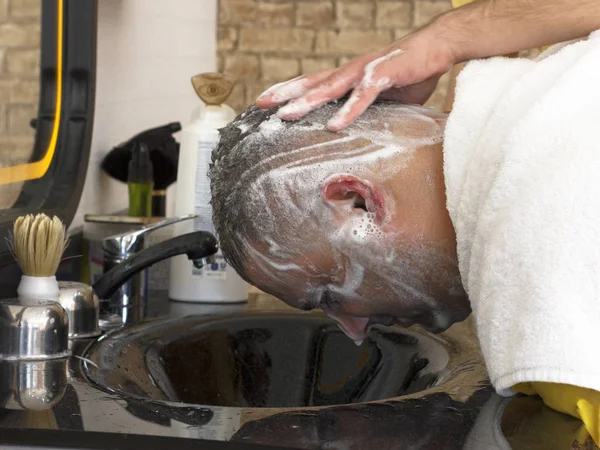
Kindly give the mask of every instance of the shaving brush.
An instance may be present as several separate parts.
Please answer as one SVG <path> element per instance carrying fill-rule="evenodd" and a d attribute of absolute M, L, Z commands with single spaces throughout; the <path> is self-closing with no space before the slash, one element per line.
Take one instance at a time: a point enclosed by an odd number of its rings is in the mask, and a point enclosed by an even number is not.
<path fill-rule="evenodd" d="M 10 250 L 23 273 L 17 292 L 22 304 L 30 303 L 39 303 L 45 301 L 58 301 L 59 293 L 58 283 L 55 276 L 68 243 L 66 228 L 61 220 L 56 216 L 52 218 L 42 214 L 21 216 L 15 221 L 12 233 L 8 241 Z"/>

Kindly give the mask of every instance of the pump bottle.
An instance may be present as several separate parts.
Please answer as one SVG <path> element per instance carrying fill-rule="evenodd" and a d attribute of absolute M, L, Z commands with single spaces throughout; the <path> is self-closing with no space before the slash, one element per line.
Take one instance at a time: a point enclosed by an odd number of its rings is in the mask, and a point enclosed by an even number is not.
<path fill-rule="evenodd" d="M 208 174 L 212 151 L 218 142 L 219 135 L 218 130 L 226 125 L 236 117 L 235 111 L 224 103 L 232 92 L 235 81 L 227 76 L 219 73 L 204 73 L 192 77 L 192 84 L 196 93 L 204 103 L 193 112 L 190 123 L 182 129 L 175 201 L 175 217 L 194 213 L 198 217 L 193 221 L 185 221 L 178 224 L 175 231 L 178 235 L 199 230 L 215 232 L 212 220 L 211 195 Z M 185 255 L 171 259 L 169 295 L 171 300 L 204 303 L 234 303 L 248 301 L 248 284 L 227 264 L 220 251 L 216 256 L 216 263 L 197 270 Z"/>

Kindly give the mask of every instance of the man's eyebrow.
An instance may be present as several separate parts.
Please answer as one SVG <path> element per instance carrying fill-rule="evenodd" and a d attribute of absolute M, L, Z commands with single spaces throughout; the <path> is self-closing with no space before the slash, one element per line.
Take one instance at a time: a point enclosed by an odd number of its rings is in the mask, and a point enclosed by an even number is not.
<path fill-rule="evenodd" d="M 318 308 L 321 302 L 323 291 L 322 289 L 312 289 L 308 291 L 299 308 L 305 311 L 309 311 Z"/>

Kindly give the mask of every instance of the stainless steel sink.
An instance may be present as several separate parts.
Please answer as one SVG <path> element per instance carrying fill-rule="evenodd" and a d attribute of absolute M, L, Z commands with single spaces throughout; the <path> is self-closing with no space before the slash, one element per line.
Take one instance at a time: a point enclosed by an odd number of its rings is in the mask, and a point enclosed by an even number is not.
<path fill-rule="evenodd" d="M 357 346 L 341 332 L 333 322 L 320 314 L 306 313 L 269 312 L 251 313 L 247 312 L 228 316 L 194 316 L 150 322 L 115 331 L 99 339 L 86 353 L 85 372 L 90 381 L 101 389 L 140 399 L 226 407 L 281 408 L 351 404 L 397 397 L 421 391 L 439 383 L 446 375 L 449 355 L 445 346 L 430 336 L 400 328 L 375 328 L 362 346 Z"/>

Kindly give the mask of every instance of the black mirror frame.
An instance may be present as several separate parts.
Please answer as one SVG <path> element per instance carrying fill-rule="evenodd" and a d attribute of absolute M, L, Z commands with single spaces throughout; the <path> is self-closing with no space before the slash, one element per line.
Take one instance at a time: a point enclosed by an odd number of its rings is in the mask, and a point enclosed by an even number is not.
<path fill-rule="evenodd" d="M 53 158 L 47 171 L 41 178 L 24 182 L 22 190 L 13 208 L 0 212 L 0 236 L 7 236 L 15 219 L 23 214 L 42 212 L 59 217 L 69 226 L 76 212 L 84 185 L 89 159 L 93 125 L 95 98 L 97 20 L 97 0 L 42 0 L 41 36 L 40 87 L 38 115 L 33 124 L 36 128 L 34 148 L 30 162 L 39 161 L 46 152 L 55 121 L 55 109 L 57 92 L 61 92 L 61 102 L 58 133 Z M 0 268 L 14 262 L 4 239 L 0 239 Z M 60 91 L 57 85 L 57 53 L 60 44 L 62 51 L 62 81 Z M 59 14 L 62 18 L 62 33 L 57 33 L 59 21 Z M 56 38 L 62 34 L 62 43 Z"/>

